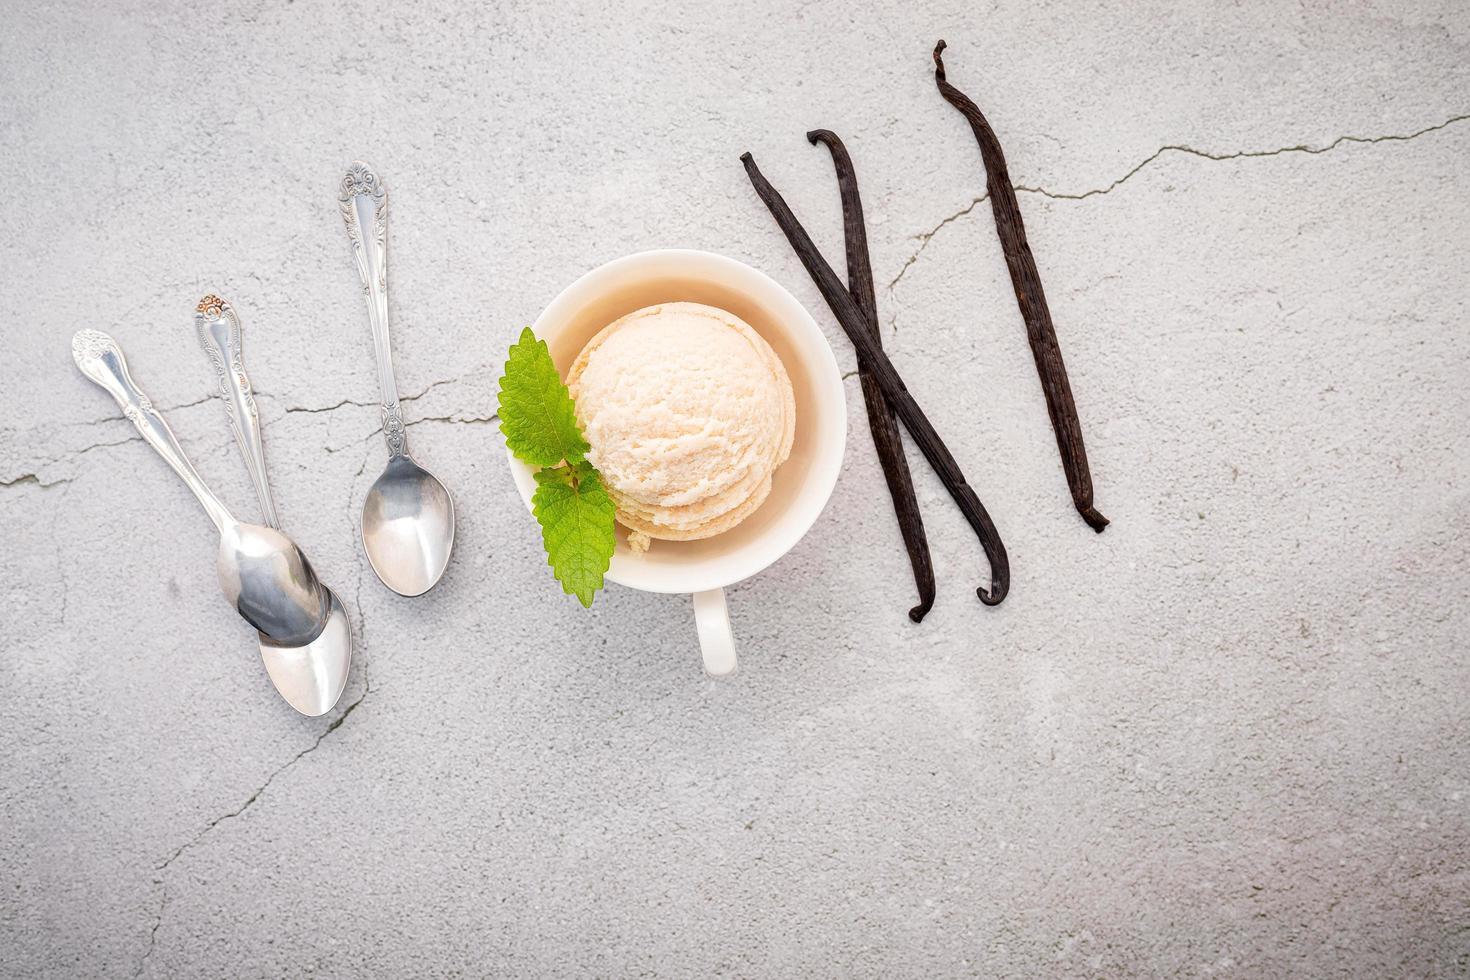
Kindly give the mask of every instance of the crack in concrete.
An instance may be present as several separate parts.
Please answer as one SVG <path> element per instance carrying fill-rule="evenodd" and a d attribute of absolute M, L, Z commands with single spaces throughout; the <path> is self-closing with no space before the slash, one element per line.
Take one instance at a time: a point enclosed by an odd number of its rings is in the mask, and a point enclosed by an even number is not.
<path fill-rule="evenodd" d="M 142 437 L 135 435 L 119 441 L 96 443 L 68 453 L 41 461 L 37 466 L 38 471 L 43 470 L 58 463 L 71 460 L 96 450 L 124 445 Z M 27 482 L 27 477 L 33 478 L 38 484 L 42 482 L 36 473 L 21 475 L 6 483 L 0 485 L 6 487 Z M 64 478 L 54 482 L 69 482 L 72 478 Z"/>
<path fill-rule="evenodd" d="M 0 490 L 30 485 L 45 490 L 74 482 L 75 477 L 61 477 L 44 482 L 36 472 L 26 472 L 8 480 L 0 481 Z M 498 422 L 498 412 L 487 416 L 466 416 L 462 415 L 430 416 L 413 419 L 405 423 L 406 428 L 425 422 L 444 422 L 458 424 L 472 424 Z M 119 441 L 95 444 L 70 453 L 43 461 L 38 468 L 42 470 L 54 465 L 72 460 L 96 449 L 116 447 L 138 441 L 142 437 L 135 435 Z M 377 403 L 363 403 L 344 401 L 336 405 L 319 408 L 288 408 L 286 412 L 328 413 L 348 405 L 359 407 L 376 407 Z M 368 442 L 379 434 L 379 430 L 374 429 L 363 436 L 354 446 Z M 325 452 L 332 454 L 342 450 L 326 447 Z M 463 379 L 447 379 L 437 384 L 442 384 Z M 263 427 L 270 427 L 271 423 L 267 422 Z"/>
<path fill-rule="evenodd" d="M 163 884 L 160 903 L 150 930 L 148 944 L 133 973 L 134 980 L 141 976 L 155 949 L 157 933 L 162 924 L 165 911 L 169 902 L 166 883 Z"/>
<path fill-rule="evenodd" d="M 1183 145 L 1168 145 L 1160 148 L 1121 177 L 1110 183 L 1107 187 L 1094 189 L 1078 194 L 1051 192 L 1039 187 L 1015 186 L 1018 192 L 1036 193 L 1057 200 L 1080 200 L 1109 193 L 1168 152 L 1176 152 L 1218 162 L 1238 159 L 1268 157 L 1292 153 L 1318 155 L 1330 152 L 1346 143 L 1373 144 L 1388 142 L 1406 142 L 1470 119 L 1470 113 L 1453 116 L 1441 123 L 1429 126 L 1409 134 L 1392 134 L 1374 137 L 1340 136 L 1325 146 L 1317 147 L 1300 144 L 1268 150 L 1244 151 L 1216 154 Z"/>
<path fill-rule="evenodd" d="M 45 490 L 72 482 L 73 478 L 62 478 L 48 482 L 43 482 L 36 473 L 25 473 L 13 479 L 0 482 L 0 488 L 8 488 L 26 485 L 35 485 L 38 489 Z"/>
<path fill-rule="evenodd" d="M 374 407 L 379 403 L 373 402 L 361 402 L 350 399 L 344 399 L 334 404 L 319 407 L 305 406 L 291 406 L 284 409 L 284 415 L 303 413 L 309 414 L 330 413 L 347 406 L 367 408 Z M 401 402 L 408 399 L 400 399 Z"/>
<path fill-rule="evenodd" d="M 199 406 L 217 397 L 212 389 L 211 392 L 195 400 L 171 406 L 155 406 L 156 410 L 162 413 L 169 413 Z M 117 421 L 125 421 L 125 415 L 118 414 L 77 422 L 68 422 L 61 424 L 78 427 L 91 427 Z M 263 392 L 255 392 L 257 397 L 272 398 L 270 394 Z"/>
<path fill-rule="evenodd" d="M 498 412 L 488 416 L 470 416 L 456 415 L 433 417 L 422 417 L 405 423 L 405 428 L 427 422 L 442 422 L 454 424 L 477 424 L 498 422 Z"/>
<path fill-rule="evenodd" d="M 365 682 L 363 693 L 353 702 L 319 734 L 313 743 L 302 750 L 285 763 L 270 773 L 264 782 L 237 808 L 213 819 L 192 838 L 179 846 L 163 861 L 155 867 L 155 871 L 164 872 L 179 857 L 197 844 L 215 828 L 225 821 L 238 817 L 251 807 L 278 776 L 290 768 L 302 758 L 316 750 L 330 734 L 339 728 L 354 711 L 362 704 L 370 690 Z"/>
<path fill-rule="evenodd" d="M 125 445 L 142 438 L 134 429 L 128 437 L 120 440 L 96 443 L 39 461 L 36 465 L 38 472 L 62 462 L 70 461 L 95 450 Z M 40 480 L 37 473 L 21 475 L 8 481 L 0 482 L 0 489 L 28 481 L 27 476 L 33 476 L 42 489 L 62 483 L 71 482 L 75 477 L 65 477 L 48 483 Z M 196 400 L 169 407 L 157 407 L 160 413 L 166 414 L 201 405 L 217 397 L 212 393 Z M 120 414 L 78 423 L 64 423 L 71 426 L 91 427 L 107 423 L 126 421 L 124 416 Z M 256 392 L 256 398 L 273 398 L 269 394 Z"/>
<path fill-rule="evenodd" d="M 121 440 L 96 443 L 77 450 L 43 460 L 36 464 L 36 472 L 23 473 L 9 480 L 0 481 L 0 489 L 32 483 L 43 489 L 71 482 L 75 477 L 63 477 L 49 482 L 41 480 L 39 473 L 60 463 L 72 461 L 78 457 L 98 449 L 122 446 L 138 440 L 142 437 L 135 433 Z M 280 417 L 262 423 L 262 428 L 269 428 L 286 415 L 303 413 L 310 414 L 328 414 L 345 407 L 378 408 L 379 402 L 362 402 L 351 399 L 345 399 L 335 404 L 327 406 L 287 406 Z M 482 366 L 460 375 L 432 382 L 419 392 L 400 398 L 400 403 L 410 403 L 423 398 L 436 388 L 465 381 L 483 370 Z M 494 420 L 496 415 L 486 418 L 478 417 L 459 419 L 448 417 L 433 417 L 407 422 L 412 426 L 417 421 L 453 421 L 480 422 Z M 166 413 L 200 405 L 215 398 L 212 393 L 198 400 L 159 410 Z M 78 424 L 92 425 L 125 420 L 119 415 Z M 256 397 L 275 398 L 267 393 L 257 392 Z M 376 433 L 365 436 L 364 441 Z"/>
<path fill-rule="evenodd" d="M 1014 185 L 1014 190 L 1020 193 L 1034 193 L 1051 199 L 1077 201 L 1110 193 L 1170 151 L 1217 162 L 1240 159 L 1268 157 L 1294 153 L 1317 155 L 1328 153 L 1345 144 L 1374 144 L 1390 142 L 1407 142 L 1470 119 L 1470 114 L 1461 114 L 1408 134 L 1392 134 L 1374 137 L 1340 136 L 1324 146 L 1316 147 L 1300 144 L 1268 150 L 1240 151 L 1217 154 L 1180 144 L 1172 144 L 1161 147 L 1107 186 L 1075 194 L 1050 191 L 1041 187 Z M 943 219 L 932 228 L 913 237 L 919 244 L 886 287 L 891 292 L 941 229 L 972 212 L 981 202 L 988 199 L 988 192 L 975 198 L 964 207 Z"/>
<path fill-rule="evenodd" d="M 379 401 L 363 402 L 352 399 L 344 399 L 333 405 L 317 407 L 307 406 L 292 406 L 285 409 L 285 414 L 307 413 L 311 414 L 328 413 L 347 406 L 374 408 L 381 406 Z M 400 403 L 409 403 L 419 400 L 438 387 L 461 382 L 483 370 L 484 364 L 469 371 L 454 377 L 436 380 L 417 393 L 400 397 Z"/>
<path fill-rule="evenodd" d="M 985 194 L 975 198 L 965 207 L 943 219 L 931 229 L 913 237 L 919 242 L 919 246 L 909 257 L 900 269 L 898 273 L 889 283 L 887 288 L 891 292 L 907 271 L 917 260 L 934 236 L 942 229 L 951 223 L 969 214 L 983 201 L 989 196 Z"/>
<path fill-rule="evenodd" d="M 364 686 L 362 693 L 350 704 L 317 737 L 312 743 L 269 774 L 263 783 L 238 807 L 211 820 L 189 840 L 179 846 L 155 868 L 162 890 L 162 898 L 151 929 L 148 945 L 134 970 L 134 978 L 141 975 L 156 946 L 156 936 L 162 924 L 169 901 L 165 874 L 174 861 L 196 845 L 222 823 L 240 816 L 254 804 L 277 777 L 318 748 L 328 736 L 338 729 L 357 708 L 362 705 L 371 692 L 371 688 L 365 666 L 363 670 Z M 358 609 L 361 618 L 360 602 Z"/>

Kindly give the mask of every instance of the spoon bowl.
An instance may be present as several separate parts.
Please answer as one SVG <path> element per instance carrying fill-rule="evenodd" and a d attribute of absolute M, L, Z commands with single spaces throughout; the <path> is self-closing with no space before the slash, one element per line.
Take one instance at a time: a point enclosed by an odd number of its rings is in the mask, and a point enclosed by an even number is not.
<path fill-rule="evenodd" d="M 262 633 L 259 646 L 264 666 L 276 689 L 292 708 L 305 715 L 315 717 L 326 713 L 336 704 L 346 684 L 352 655 L 352 640 L 350 622 L 338 597 L 327 588 L 330 605 L 330 613 L 318 637 L 304 646 L 278 645 Z"/>
<path fill-rule="evenodd" d="M 368 491 L 362 512 L 362 538 L 365 552 L 374 571 L 381 581 L 396 593 L 408 597 L 423 595 L 439 581 L 448 563 L 455 536 L 455 517 L 453 501 L 441 481 L 405 454 L 391 456 L 386 467 Z"/>
<path fill-rule="evenodd" d="M 242 617 L 268 639 L 281 646 L 296 647 L 311 643 L 322 633 L 331 610 L 331 592 L 320 582 L 305 555 L 289 537 L 271 527 L 235 522 L 221 529 L 217 568 L 221 589 Z"/>

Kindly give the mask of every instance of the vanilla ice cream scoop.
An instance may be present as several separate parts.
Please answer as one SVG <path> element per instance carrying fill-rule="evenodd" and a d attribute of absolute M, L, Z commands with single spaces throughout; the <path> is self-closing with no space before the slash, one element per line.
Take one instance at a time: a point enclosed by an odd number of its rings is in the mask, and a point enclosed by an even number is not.
<path fill-rule="evenodd" d="M 710 537 L 737 525 L 767 498 L 775 469 L 789 457 L 795 430 L 794 395 L 785 368 L 771 347 L 746 322 L 724 310 L 683 301 L 645 308 L 618 319 L 594 336 L 576 358 L 567 380 L 580 424 L 591 447 L 589 458 L 599 471 L 636 551 L 647 547 L 648 539 L 689 540 Z"/>

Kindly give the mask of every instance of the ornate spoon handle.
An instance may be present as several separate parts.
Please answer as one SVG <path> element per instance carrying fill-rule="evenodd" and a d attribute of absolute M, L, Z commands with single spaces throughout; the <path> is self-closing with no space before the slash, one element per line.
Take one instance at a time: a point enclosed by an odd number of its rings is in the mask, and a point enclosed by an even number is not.
<path fill-rule="evenodd" d="M 386 190 L 377 174 L 362 162 L 354 162 L 343 176 L 339 202 L 367 299 L 369 316 L 374 340 L 381 393 L 381 406 L 385 441 L 391 456 L 407 455 L 406 434 L 394 377 L 388 319 L 386 242 L 388 209 Z"/>
<path fill-rule="evenodd" d="M 219 531 L 237 523 L 223 503 L 212 493 L 189 461 L 166 422 L 130 376 L 123 353 L 110 335 L 94 329 L 83 329 L 74 335 L 72 349 L 75 363 L 89 379 L 111 394 L 145 440 L 183 480 L 198 499 Z"/>
<path fill-rule="evenodd" d="M 272 528 L 280 528 L 266 469 L 258 410 L 243 362 L 243 331 L 238 315 L 227 301 L 210 293 L 199 302 L 194 315 L 194 322 L 201 346 L 215 370 L 231 428 L 242 453 L 266 522 Z"/>

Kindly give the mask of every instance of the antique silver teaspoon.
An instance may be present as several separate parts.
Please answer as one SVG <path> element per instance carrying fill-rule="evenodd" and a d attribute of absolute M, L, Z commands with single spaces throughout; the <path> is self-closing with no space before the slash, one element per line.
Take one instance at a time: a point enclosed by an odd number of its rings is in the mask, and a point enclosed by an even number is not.
<path fill-rule="evenodd" d="M 354 162 L 343 177 L 339 201 L 366 296 L 380 383 L 383 430 L 389 453 L 388 464 L 367 493 L 362 513 L 362 540 L 369 562 L 384 585 L 403 596 L 419 596 L 433 587 L 442 576 L 451 553 L 456 529 L 453 502 L 444 484 L 417 463 L 408 452 L 405 426 L 393 372 L 388 320 L 386 243 L 388 207 L 386 191 L 379 177 L 364 163 Z"/>
<path fill-rule="evenodd" d="M 280 526 L 265 465 L 258 411 L 243 360 L 243 328 L 233 306 L 214 295 L 207 295 L 197 305 L 193 320 L 202 347 L 216 373 L 230 425 L 243 457 L 268 526 L 279 530 Z M 281 644 L 260 632 L 259 643 L 263 664 L 277 691 L 295 710 L 309 716 L 323 715 L 335 705 L 347 683 L 352 653 L 351 625 L 340 599 L 329 588 L 330 615 L 320 635 L 312 642 L 298 646 Z"/>
<path fill-rule="evenodd" d="M 73 357 L 82 373 L 112 395 L 145 440 L 184 481 L 197 498 L 221 534 L 216 568 L 222 591 L 241 616 L 258 630 L 283 645 L 298 646 L 310 643 L 321 634 L 330 614 L 329 593 L 320 583 L 305 556 L 289 538 L 272 528 L 239 522 L 203 482 L 157 409 L 131 378 L 122 351 L 108 333 L 84 328 L 73 336 Z"/>

